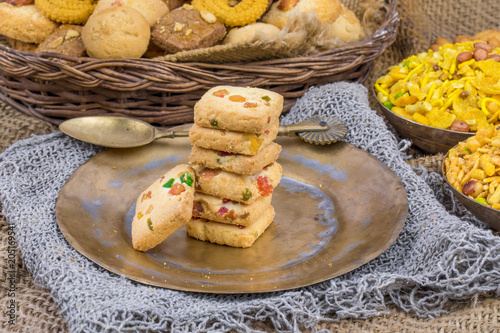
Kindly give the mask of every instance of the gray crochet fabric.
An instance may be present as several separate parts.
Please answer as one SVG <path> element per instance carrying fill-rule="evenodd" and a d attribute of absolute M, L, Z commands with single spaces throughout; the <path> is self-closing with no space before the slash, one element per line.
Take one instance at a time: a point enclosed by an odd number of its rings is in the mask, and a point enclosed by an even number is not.
<path fill-rule="evenodd" d="M 386 306 L 392 304 L 421 316 L 434 317 L 444 312 L 450 300 L 467 300 L 478 293 L 500 296 L 500 239 L 476 219 L 468 217 L 460 206 L 454 203 L 450 190 L 444 186 L 442 178 L 436 173 L 429 174 L 422 168 L 413 170 L 404 160 L 408 141 L 398 141 L 379 116 L 369 107 L 367 89 L 358 84 L 341 82 L 310 89 L 281 121 L 285 124 L 299 121 L 309 115 L 333 114 L 347 124 L 348 134 L 345 140 L 377 157 L 400 177 L 407 191 L 410 208 L 406 223 L 396 242 L 380 256 L 352 272 L 322 283 L 290 291 L 263 294 L 221 295 L 182 292 L 146 286 L 108 272 L 76 252 L 65 240 L 58 228 L 55 217 L 56 196 L 72 172 L 102 148 L 76 141 L 59 133 L 33 137 L 16 143 L 0 156 L 0 198 L 7 221 L 16 227 L 16 237 L 26 265 L 41 286 L 49 288 L 73 332 L 160 331 L 198 332 L 219 331 L 253 331 L 253 321 L 270 323 L 277 332 L 295 332 L 305 329 L 315 330 L 317 322 L 351 317 L 365 318 L 386 313 Z"/>

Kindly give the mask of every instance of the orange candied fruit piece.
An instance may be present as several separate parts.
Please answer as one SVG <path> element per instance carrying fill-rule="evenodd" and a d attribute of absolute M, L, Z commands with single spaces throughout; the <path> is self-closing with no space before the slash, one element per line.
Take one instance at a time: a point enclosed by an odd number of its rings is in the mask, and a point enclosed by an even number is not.
<path fill-rule="evenodd" d="M 231 95 L 229 98 L 230 101 L 235 102 L 245 102 L 246 100 L 246 98 L 240 95 Z"/>
<path fill-rule="evenodd" d="M 217 97 L 221 97 L 222 98 L 229 94 L 229 93 L 226 89 L 223 89 L 213 92 L 213 95 Z"/>
<path fill-rule="evenodd" d="M 137 217 L 139 220 L 144 216 L 142 212 L 138 212 Z"/>
<path fill-rule="evenodd" d="M 254 154 L 258 152 L 264 140 L 260 138 L 255 137 L 251 137 L 246 140 L 249 142 L 250 142 L 250 153 L 253 154 Z"/>
<path fill-rule="evenodd" d="M 246 108 L 254 108 L 258 106 L 258 104 L 257 103 L 247 102 L 244 104 L 245 109 Z"/>
<path fill-rule="evenodd" d="M 153 205 L 150 205 L 147 210 L 146 213 L 146 214 L 150 214 L 151 213 L 153 209 Z"/>

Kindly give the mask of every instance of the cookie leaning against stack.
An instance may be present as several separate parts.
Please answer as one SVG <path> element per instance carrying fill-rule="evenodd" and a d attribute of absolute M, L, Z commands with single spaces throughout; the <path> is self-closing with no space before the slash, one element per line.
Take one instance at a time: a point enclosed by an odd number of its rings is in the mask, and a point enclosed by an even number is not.
<path fill-rule="evenodd" d="M 194 196 L 193 219 L 186 224 L 188 235 L 197 239 L 235 247 L 250 247 L 271 223 L 275 214 L 271 202 L 273 189 L 280 183 L 282 168 L 276 161 L 281 151 L 281 146 L 272 141 L 278 136 L 279 118 L 283 108 L 283 96 L 265 89 L 222 86 L 211 88 L 198 102 L 194 108 L 194 118 L 195 124 L 190 131 L 190 138 L 193 148 L 189 159 L 198 179 Z"/>

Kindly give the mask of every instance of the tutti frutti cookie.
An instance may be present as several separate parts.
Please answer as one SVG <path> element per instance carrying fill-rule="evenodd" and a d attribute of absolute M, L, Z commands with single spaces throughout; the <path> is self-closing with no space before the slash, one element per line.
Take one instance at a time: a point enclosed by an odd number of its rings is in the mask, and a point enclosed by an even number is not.
<path fill-rule="evenodd" d="M 185 164 L 181 164 L 168 171 L 140 194 L 136 202 L 136 209 L 132 224 L 132 244 L 135 249 L 141 251 L 146 251 L 154 247 L 162 242 L 171 234 L 190 220 L 192 216 L 192 212 L 195 188 L 195 174 L 193 169 L 189 166 Z"/>

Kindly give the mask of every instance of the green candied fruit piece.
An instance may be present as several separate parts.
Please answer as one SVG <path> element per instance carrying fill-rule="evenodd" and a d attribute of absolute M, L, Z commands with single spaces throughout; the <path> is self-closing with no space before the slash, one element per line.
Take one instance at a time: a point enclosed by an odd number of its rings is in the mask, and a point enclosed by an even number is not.
<path fill-rule="evenodd" d="M 394 100 L 396 100 L 401 97 L 404 96 L 405 93 L 403 92 L 404 93 L 400 93 L 396 94 L 394 98 L 396 99 Z"/>
<path fill-rule="evenodd" d="M 258 238 L 259 236 L 258 232 L 255 232 L 254 235 L 255 238 Z"/>
<path fill-rule="evenodd" d="M 210 125 L 215 128 L 217 128 L 219 125 L 217 119 L 214 119 L 210 121 Z"/>
<path fill-rule="evenodd" d="M 168 180 L 163 186 L 163 187 L 167 188 L 171 188 L 175 180 L 176 179 L 172 178 Z"/>
<path fill-rule="evenodd" d="M 180 176 L 181 183 L 186 183 L 191 188 L 194 181 L 194 180 L 192 176 L 189 172 L 187 172 Z"/>
<path fill-rule="evenodd" d="M 242 199 L 243 201 L 247 201 L 252 197 L 252 193 L 247 187 L 243 193 Z"/>
<path fill-rule="evenodd" d="M 481 197 L 477 198 L 474 200 L 481 204 L 486 205 L 487 205 L 487 202 L 485 198 Z"/>
<path fill-rule="evenodd" d="M 387 101 L 383 103 L 384 106 L 390 110 L 391 110 L 394 105 L 389 101 Z"/>
<path fill-rule="evenodd" d="M 263 100 L 267 102 L 270 102 L 271 100 L 272 99 L 268 96 L 266 95 L 262 97 Z"/>
<path fill-rule="evenodd" d="M 154 231 L 153 228 L 152 222 L 150 217 L 149 219 L 148 217 L 147 222 L 148 228 L 152 231 Z"/>
<path fill-rule="evenodd" d="M 403 65 L 403 67 L 409 67 L 410 63 L 409 60 L 407 63 L 406 61 Z"/>
<path fill-rule="evenodd" d="M 463 150 L 465 152 L 470 155 L 471 153 L 472 155 L 472 151 L 468 148 L 465 147 Z"/>

